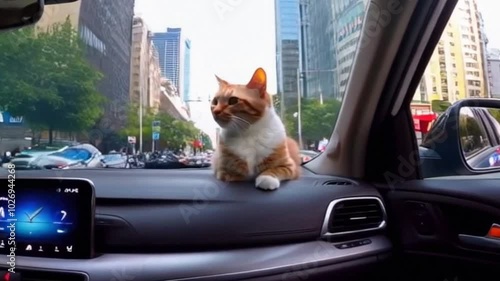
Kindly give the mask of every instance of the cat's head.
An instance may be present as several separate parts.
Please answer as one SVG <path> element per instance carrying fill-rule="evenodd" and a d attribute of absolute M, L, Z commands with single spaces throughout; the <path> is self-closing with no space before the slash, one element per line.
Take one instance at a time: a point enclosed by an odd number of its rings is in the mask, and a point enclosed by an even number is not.
<path fill-rule="evenodd" d="M 219 84 L 219 88 L 211 103 L 211 110 L 214 120 L 223 128 L 232 129 L 240 131 L 246 129 L 256 122 L 261 119 L 272 106 L 271 97 L 266 91 L 267 81 L 266 73 L 262 68 L 258 68 L 254 73 L 251 79 L 246 85 L 232 84 L 216 76 L 216 78 Z"/>

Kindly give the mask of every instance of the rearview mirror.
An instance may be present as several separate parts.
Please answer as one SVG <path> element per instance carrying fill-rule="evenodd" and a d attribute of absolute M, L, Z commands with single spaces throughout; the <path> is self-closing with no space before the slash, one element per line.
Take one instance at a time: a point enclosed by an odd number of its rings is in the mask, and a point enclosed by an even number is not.
<path fill-rule="evenodd" d="M 478 107 L 471 107 L 468 106 L 460 108 L 458 124 L 461 151 L 466 162 L 469 167 L 474 170 L 491 168 L 500 166 L 500 126 L 499 122 L 500 118 L 500 108 Z"/>
<path fill-rule="evenodd" d="M 0 30 L 4 30 L 26 26 L 34 24 L 42 17 L 45 5 L 49 5 L 67 3 L 74 2 L 78 0 L 6 0 L 0 0 Z"/>
<path fill-rule="evenodd" d="M 425 177 L 430 177 L 454 175 L 469 175 L 483 173 L 489 171 L 500 171 L 500 99 L 466 99 L 457 102 L 439 116 L 424 139 L 420 147 L 419 153 L 421 160 L 426 161 L 425 165 L 421 165 Z"/>

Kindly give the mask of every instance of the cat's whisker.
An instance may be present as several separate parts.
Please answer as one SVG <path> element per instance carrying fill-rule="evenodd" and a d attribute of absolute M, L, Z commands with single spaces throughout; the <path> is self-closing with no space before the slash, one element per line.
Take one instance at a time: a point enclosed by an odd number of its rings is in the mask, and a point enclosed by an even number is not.
<path fill-rule="evenodd" d="M 244 131 L 250 127 L 250 123 L 246 120 L 242 118 L 237 116 L 233 116 L 232 119 L 232 123 L 236 125 L 240 130 L 238 131 Z"/>
<path fill-rule="evenodd" d="M 238 133 L 236 134 L 241 135 L 243 130 L 242 126 L 238 121 L 232 120 L 234 121 L 230 123 L 232 124 L 234 133 Z"/>
<path fill-rule="evenodd" d="M 243 132 L 247 129 L 248 129 L 248 126 L 246 126 L 237 121 L 236 121 L 232 124 L 234 124 L 236 128 L 235 132 L 239 134 L 237 135 L 242 135 Z"/>
<path fill-rule="evenodd" d="M 232 118 L 236 120 L 238 120 L 246 124 L 250 125 L 250 122 L 238 116 L 233 115 Z"/>

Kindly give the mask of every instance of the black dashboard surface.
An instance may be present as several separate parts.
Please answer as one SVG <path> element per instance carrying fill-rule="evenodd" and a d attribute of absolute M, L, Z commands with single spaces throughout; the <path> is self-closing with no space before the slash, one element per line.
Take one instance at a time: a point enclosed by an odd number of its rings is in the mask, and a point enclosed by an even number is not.
<path fill-rule="evenodd" d="M 159 170 L 113 169 L 42 171 L 17 171 L 16 179 L 53 177 L 64 178 L 85 178 L 94 182 L 96 195 L 96 229 L 95 236 L 97 257 L 90 260 L 59 260 L 38 258 L 18 257 L 18 266 L 28 268 L 60 269 L 83 272 L 92 277 L 108 274 L 106 278 L 113 278 L 109 269 L 130 270 L 136 274 L 142 270 L 150 271 L 140 280 L 154 280 L 153 276 L 159 280 L 208 276 L 217 276 L 216 280 L 222 280 L 222 275 L 245 271 L 251 276 L 258 276 L 257 271 L 265 270 L 278 271 L 312 261 L 329 264 L 350 260 L 370 257 L 376 261 L 376 255 L 390 250 L 390 241 L 384 236 L 373 236 L 371 244 L 349 249 L 338 250 L 332 243 L 320 240 L 321 230 L 329 204 L 338 198 L 371 196 L 382 198 L 377 190 L 371 185 L 347 179 L 316 175 L 304 170 L 301 180 L 286 182 L 276 191 L 262 191 L 255 188 L 253 182 L 237 183 L 225 183 L 215 180 L 210 169 Z M 7 177 L 5 171 L 0 171 L 0 178 Z M 321 250 L 322 257 L 314 256 Z"/>
<path fill-rule="evenodd" d="M 261 245 L 309 241 L 319 238 L 327 207 L 332 200 L 344 197 L 359 196 L 379 196 L 378 192 L 369 185 L 364 185 L 343 179 L 306 174 L 298 181 L 285 182 L 277 191 L 262 191 L 255 188 L 253 183 L 224 183 L 214 179 L 210 170 L 137 170 L 133 169 L 115 170 L 100 170 L 30 171 L 17 171 L 17 177 L 53 177 L 86 178 L 94 182 L 96 195 L 96 212 L 97 252 L 158 251 L 209 248 Z M 326 182 L 351 182 L 351 185 L 325 185 Z"/>

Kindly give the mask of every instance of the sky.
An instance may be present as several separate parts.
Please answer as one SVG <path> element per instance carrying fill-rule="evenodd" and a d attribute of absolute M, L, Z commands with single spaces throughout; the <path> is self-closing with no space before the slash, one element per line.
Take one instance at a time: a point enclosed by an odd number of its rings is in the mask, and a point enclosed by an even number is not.
<path fill-rule="evenodd" d="M 500 26 L 500 20 L 499 16 L 500 10 L 500 0 L 477 0 L 478 8 L 483 16 L 485 32 L 487 37 L 489 41 L 488 48 L 495 48 L 500 49 L 500 34 L 499 30 Z"/>
<path fill-rule="evenodd" d="M 191 88 L 193 97 L 205 97 L 212 96 L 217 90 L 216 75 L 232 83 L 246 84 L 250 79 L 253 73 L 258 67 L 262 67 L 266 70 L 268 77 L 268 88 L 270 92 L 276 92 L 276 85 L 274 0 L 136 0 L 136 13 L 144 18 L 149 28 L 154 32 L 164 32 L 167 27 L 181 27 L 185 36 L 191 40 L 192 47 L 191 56 Z"/>

